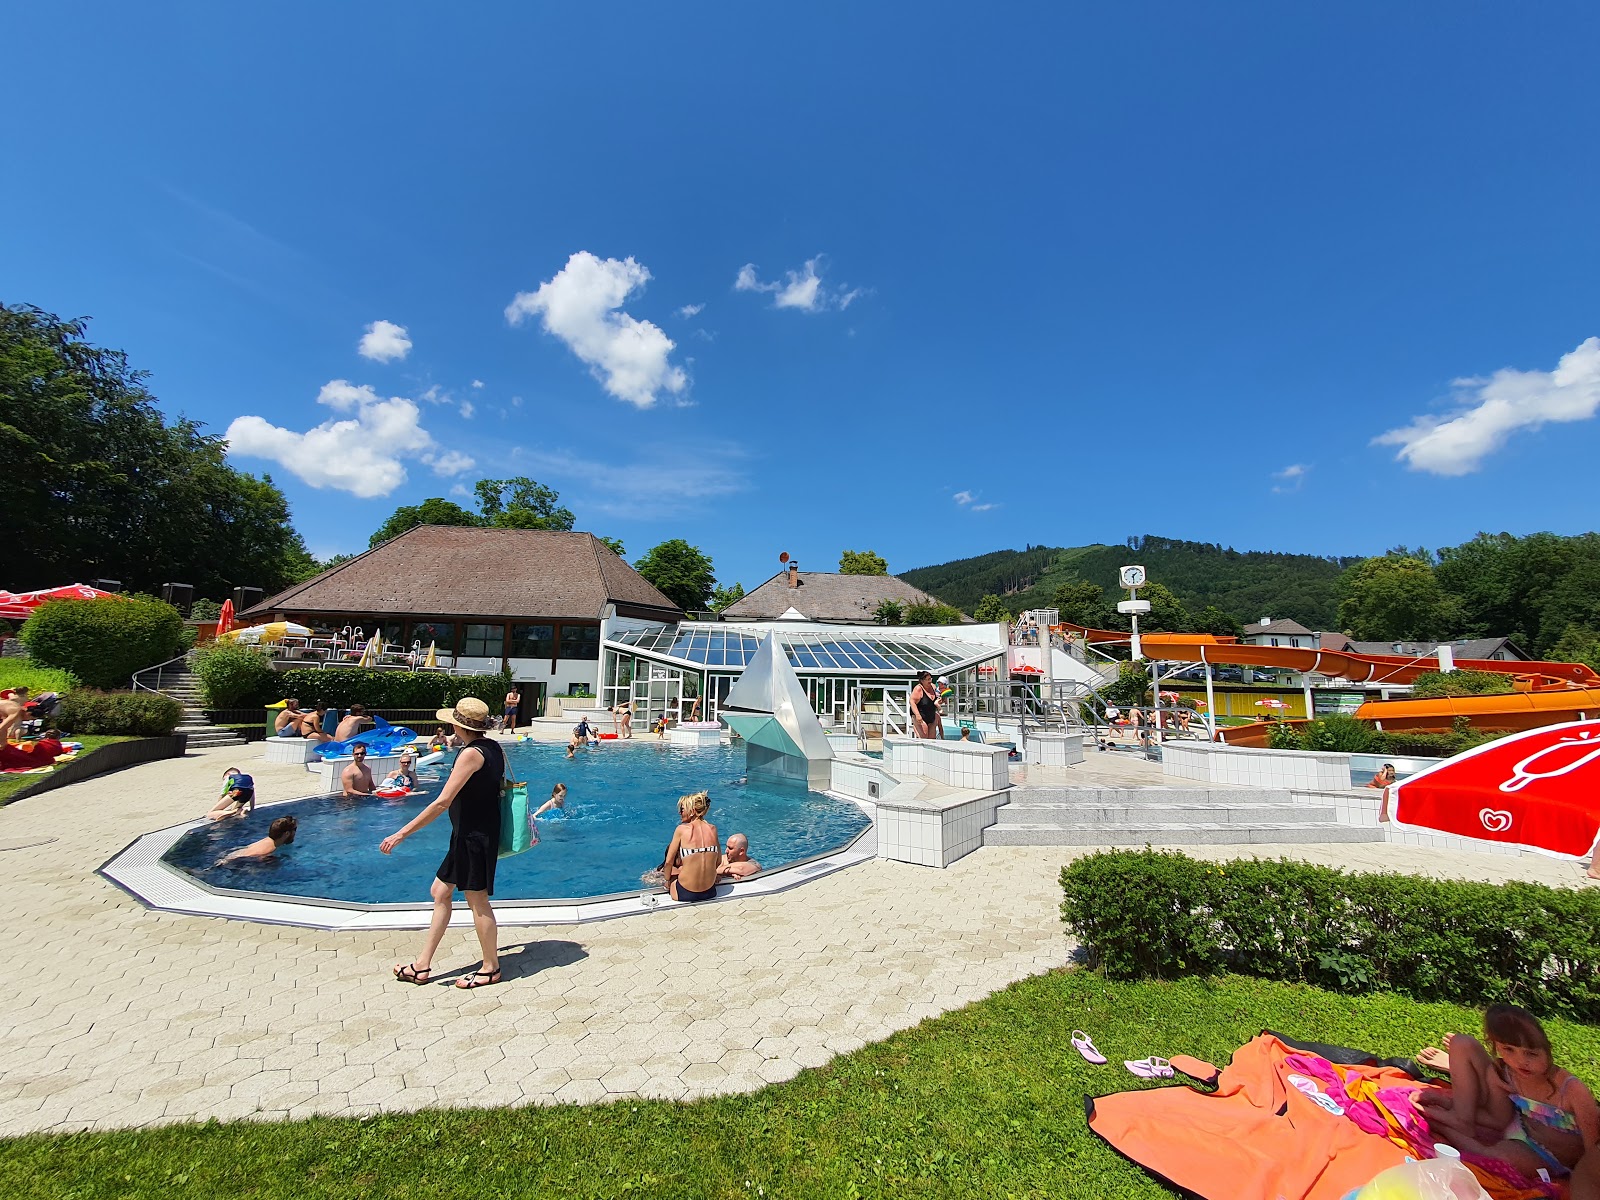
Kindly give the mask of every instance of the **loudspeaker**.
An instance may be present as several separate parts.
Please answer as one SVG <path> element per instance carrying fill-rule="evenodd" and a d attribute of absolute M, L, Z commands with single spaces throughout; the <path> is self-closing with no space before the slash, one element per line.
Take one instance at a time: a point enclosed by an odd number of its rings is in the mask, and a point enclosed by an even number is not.
<path fill-rule="evenodd" d="M 89 586 L 104 592 L 117 593 L 122 590 L 122 581 L 109 579 L 95 579 L 90 581 Z"/>
<path fill-rule="evenodd" d="M 161 590 L 161 599 L 179 609 L 186 609 L 192 603 L 194 590 L 192 585 L 181 583 L 170 582 L 162 585 Z"/>
<path fill-rule="evenodd" d="M 233 593 L 234 606 L 236 614 L 241 613 L 261 600 L 264 596 L 264 589 L 252 587 L 236 587 Z"/>

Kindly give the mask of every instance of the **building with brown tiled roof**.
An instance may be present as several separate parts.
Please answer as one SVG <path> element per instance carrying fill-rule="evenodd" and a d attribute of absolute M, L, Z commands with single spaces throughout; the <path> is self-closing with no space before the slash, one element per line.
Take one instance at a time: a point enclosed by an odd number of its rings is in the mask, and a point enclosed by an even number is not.
<path fill-rule="evenodd" d="M 722 611 L 719 615 L 726 620 L 777 619 L 792 608 L 811 621 L 865 624 L 877 623 L 873 613 L 886 599 L 903 605 L 940 603 L 936 598 L 892 576 L 858 575 L 799 571 L 792 567 L 782 571 Z"/>
<path fill-rule="evenodd" d="M 435 646 L 465 668 L 508 670 L 523 686 L 524 712 L 542 712 L 544 694 L 562 694 L 575 683 L 594 691 L 604 626 L 626 627 L 639 621 L 670 623 L 682 618 L 681 610 L 601 541 L 589 533 L 421 525 L 254 606 L 241 615 L 242 621 L 293 620 L 319 629 L 356 626 L 403 646 Z"/>

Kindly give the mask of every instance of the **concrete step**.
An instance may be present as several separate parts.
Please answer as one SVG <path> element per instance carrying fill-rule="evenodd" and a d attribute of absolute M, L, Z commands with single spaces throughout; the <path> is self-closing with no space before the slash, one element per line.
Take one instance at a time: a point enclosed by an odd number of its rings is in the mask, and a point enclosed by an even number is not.
<path fill-rule="evenodd" d="M 1069 827 L 1089 824 L 1113 826 L 1205 824 L 1257 824 L 1332 823 L 1338 818 L 1334 806 L 1305 806 L 1290 804 L 1241 804 L 1219 805 L 1195 804 L 1135 805 L 1115 804 L 1020 804 L 1012 802 L 997 811 L 998 824 L 1003 826 L 1020 825 Z"/>
<path fill-rule="evenodd" d="M 234 735 L 190 735 L 186 741 L 186 748 L 191 750 L 195 749 L 243 746 L 247 744 L 244 740 Z"/>
<path fill-rule="evenodd" d="M 1057 804 L 1081 806 L 1095 804 L 1146 806 L 1208 804 L 1227 805 L 1251 803 L 1285 805 L 1292 803 L 1291 790 L 1270 788 L 1215 788 L 1206 786 L 1084 787 L 1022 785 L 1012 789 L 1008 796 L 1012 804 Z"/>
<path fill-rule="evenodd" d="M 1355 827 L 1328 822 L 1298 822 L 1294 823 L 1231 824 L 1214 823 L 1156 824 L 1129 826 L 1099 825 L 1061 826 L 1024 825 L 992 826 L 984 831 L 984 845 L 1084 846 L 1225 845 L 1348 843 L 1378 842 L 1384 840 L 1382 829 Z"/>

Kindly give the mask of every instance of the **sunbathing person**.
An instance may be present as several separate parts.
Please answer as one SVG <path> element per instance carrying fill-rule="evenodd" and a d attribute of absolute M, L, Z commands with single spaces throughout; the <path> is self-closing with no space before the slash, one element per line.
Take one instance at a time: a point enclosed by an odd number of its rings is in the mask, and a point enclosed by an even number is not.
<path fill-rule="evenodd" d="M 278 849 L 293 843 L 297 829 L 297 822 L 295 817 L 281 817 L 274 820 L 269 827 L 268 836 L 233 851 L 219 860 L 219 864 L 250 859 L 259 860 L 272 856 Z"/>
<path fill-rule="evenodd" d="M 242 817 L 255 810 L 255 791 L 252 777 L 243 773 L 236 767 L 229 767 L 225 773 L 222 794 L 211 810 L 206 814 L 208 819 L 221 820 L 230 817 Z"/>
<path fill-rule="evenodd" d="M 1484 1044 L 1467 1035 L 1450 1035 L 1446 1045 L 1451 1076 L 1451 1090 L 1425 1089 L 1417 1097 L 1434 1135 L 1458 1149 L 1504 1161 L 1531 1177 L 1543 1168 L 1554 1178 L 1564 1177 L 1600 1140 L 1600 1107 L 1588 1087 L 1566 1070 L 1554 1065 L 1547 1035 L 1534 1015 L 1514 1005 L 1490 1005 L 1484 1017 Z"/>
<path fill-rule="evenodd" d="M 681 821 L 666 852 L 662 868 L 669 894 L 676 900 L 694 902 L 712 899 L 715 895 L 717 869 L 720 858 L 720 843 L 717 829 L 704 819 L 709 809 L 709 795 L 703 791 L 681 797 L 678 804 Z"/>
<path fill-rule="evenodd" d="M 725 853 L 720 862 L 717 871 L 718 878 L 733 880 L 745 878 L 762 870 L 760 863 L 749 858 L 747 836 L 741 833 L 733 833 L 728 839 Z"/>
<path fill-rule="evenodd" d="M 17 734 L 25 717 L 30 695 L 29 687 L 18 687 L 11 690 L 8 696 L 0 696 L 0 746 Z"/>

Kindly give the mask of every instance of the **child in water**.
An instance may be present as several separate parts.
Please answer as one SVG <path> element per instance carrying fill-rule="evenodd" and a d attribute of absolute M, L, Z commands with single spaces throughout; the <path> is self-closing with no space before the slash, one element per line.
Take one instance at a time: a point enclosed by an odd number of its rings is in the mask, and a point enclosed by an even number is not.
<path fill-rule="evenodd" d="M 1542 1169 L 1553 1179 L 1563 1178 L 1600 1139 L 1600 1108 L 1589 1088 L 1567 1070 L 1554 1065 L 1550 1043 L 1538 1019 L 1518 1006 L 1496 1004 L 1485 1011 L 1483 1043 L 1467 1035 L 1450 1035 L 1446 1040 L 1451 1078 L 1451 1089 L 1426 1089 L 1417 1096 L 1434 1134 L 1458 1149 L 1505 1161 L 1532 1178 Z"/>

